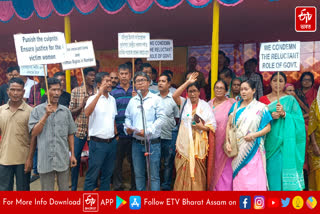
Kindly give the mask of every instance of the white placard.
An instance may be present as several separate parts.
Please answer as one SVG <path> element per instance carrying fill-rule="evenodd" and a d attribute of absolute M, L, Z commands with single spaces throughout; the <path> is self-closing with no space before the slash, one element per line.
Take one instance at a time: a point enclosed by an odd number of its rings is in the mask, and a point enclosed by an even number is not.
<path fill-rule="evenodd" d="M 300 71 L 300 41 L 289 41 L 287 42 L 277 42 L 265 43 L 261 43 L 260 51 L 259 70 L 262 71 Z"/>
<path fill-rule="evenodd" d="M 118 57 L 121 58 L 146 58 L 150 57 L 150 34 L 148 33 L 118 33 Z"/>
<path fill-rule="evenodd" d="M 67 49 L 65 62 L 62 63 L 62 66 L 63 70 L 74 69 L 79 68 L 83 68 L 87 67 L 96 66 L 96 61 L 92 41 L 87 41 L 83 42 L 71 43 L 66 45 L 66 49 Z"/>
<path fill-rule="evenodd" d="M 65 40 L 64 33 L 58 32 L 51 32 L 49 33 L 44 33 L 22 34 L 14 34 L 14 40 L 16 49 L 17 59 L 19 66 L 28 65 L 53 64 L 56 63 L 60 63 L 65 61 L 66 44 Z"/>
<path fill-rule="evenodd" d="M 20 66 L 20 75 L 23 76 L 44 76 L 44 68 L 45 70 L 46 75 L 47 73 L 47 66 L 45 65 L 46 66 L 40 65 L 31 65 L 29 66 Z"/>
<path fill-rule="evenodd" d="M 150 40 L 150 57 L 146 60 L 151 61 L 169 61 L 173 60 L 173 40 Z"/>

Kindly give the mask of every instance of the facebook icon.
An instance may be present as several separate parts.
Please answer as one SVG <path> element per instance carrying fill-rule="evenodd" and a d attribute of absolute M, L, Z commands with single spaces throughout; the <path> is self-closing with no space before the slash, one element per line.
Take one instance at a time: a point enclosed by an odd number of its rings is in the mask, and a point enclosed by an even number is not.
<path fill-rule="evenodd" d="M 240 204 L 239 202 L 240 209 L 251 209 L 251 197 L 249 196 L 240 196 Z"/>

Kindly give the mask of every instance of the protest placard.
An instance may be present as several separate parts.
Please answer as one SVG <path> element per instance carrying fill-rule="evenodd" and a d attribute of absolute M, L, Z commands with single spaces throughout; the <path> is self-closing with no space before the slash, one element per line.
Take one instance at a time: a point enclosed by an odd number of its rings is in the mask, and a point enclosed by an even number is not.
<path fill-rule="evenodd" d="M 64 70 L 80 68 L 84 68 L 87 67 L 96 66 L 96 61 L 92 41 L 84 41 L 86 42 L 81 42 L 71 43 L 67 44 L 66 47 L 67 51 L 66 52 L 66 56 L 65 60 L 62 64 L 63 71 Z"/>
<path fill-rule="evenodd" d="M 300 41 L 287 41 L 285 42 L 277 42 L 265 43 L 261 43 L 260 51 L 259 68 L 260 71 L 300 71 Z"/>
<path fill-rule="evenodd" d="M 146 60 L 151 61 L 168 61 L 173 60 L 173 40 L 150 40 L 150 57 Z"/>
<path fill-rule="evenodd" d="M 66 44 L 64 34 L 60 32 L 52 32 L 48 33 L 43 33 L 21 34 L 14 34 L 14 40 L 16 49 L 17 59 L 19 66 L 26 65 L 31 65 L 50 64 L 59 63 L 65 61 Z"/>
<path fill-rule="evenodd" d="M 47 66 L 45 65 L 46 66 L 40 65 L 30 65 L 28 66 L 20 66 L 20 75 L 23 76 L 44 76 L 44 69 L 45 67 L 45 72 L 47 75 Z"/>
<path fill-rule="evenodd" d="M 148 33 L 118 33 L 118 57 L 121 58 L 146 58 L 150 57 L 150 34 Z"/>

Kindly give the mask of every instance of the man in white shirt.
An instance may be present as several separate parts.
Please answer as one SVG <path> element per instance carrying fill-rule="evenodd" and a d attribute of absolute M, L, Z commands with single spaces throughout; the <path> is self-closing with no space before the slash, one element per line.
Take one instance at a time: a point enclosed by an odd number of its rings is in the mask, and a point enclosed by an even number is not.
<path fill-rule="evenodd" d="M 116 145 L 117 143 L 116 138 L 118 137 L 115 119 L 116 114 L 117 116 L 116 100 L 109 93 L 112 89 L 112 84 L 110 76 L 107 72 L 101 72 L 96 75 L 97 88 L 98 86 L 98 93 L 88 98 L 85 109 L 85 114 L 89 119 L 89 123 L 88 134 L 90 138 L 89 147 L 89 168 L 86 177 L 84 187 L 84 191 L 92 191 L 96 186 L 96 182 L 101 170 L 101 181 L 99 190 L 110 190 L 110 183 L 113 172 L 115 159 L 116 159 Z"/>

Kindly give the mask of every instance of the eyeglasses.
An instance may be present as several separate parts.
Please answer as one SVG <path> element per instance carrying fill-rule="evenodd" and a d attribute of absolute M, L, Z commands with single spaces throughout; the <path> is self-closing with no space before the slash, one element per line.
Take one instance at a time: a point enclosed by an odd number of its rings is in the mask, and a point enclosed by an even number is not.
<path fill-rule="evenodd" d="M 135 80 L 135 83 L 142 83 L 147 81 L 147 79 L 139 79 Z"/>

